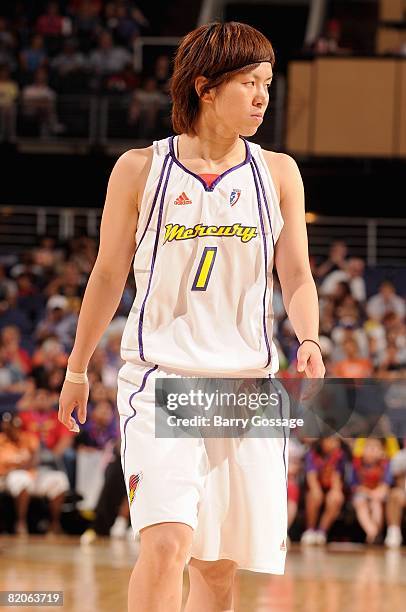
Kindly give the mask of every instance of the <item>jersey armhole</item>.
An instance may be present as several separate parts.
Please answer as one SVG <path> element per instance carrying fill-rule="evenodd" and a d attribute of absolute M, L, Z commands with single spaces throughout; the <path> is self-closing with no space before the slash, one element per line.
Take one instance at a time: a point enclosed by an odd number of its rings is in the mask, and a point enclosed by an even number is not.
<path fill-rule="evenodd" d="M 155 184 L 157 184 L 161 173 L 165 157 L 163 153 L 159 154 L 159 147 L 160 141 L 153 141 L 152 146 L 152 155 L 151 164 L 144 188 L 141 200 L 139 204 L 139 213 L 137 227 L 137 234 L 140 227 L 144 225 L 148 216 L 151 203 L 151 198 L 149 197 L 151 190 Z"/>
<path fill-rule="evenodd" d="M 284 224 L 284 220 L 281 211 L 280 204 L 280 200 L 277 194 L 275 186 L 272 175 L 267 162 L 260 146 L 258 146 L 258 157 L 267 178 L 268 183 L 272 199 L 271 215 L 273 216 L 276 223 L 276 228 L 275 226 L 276 233 L 275 240 L 276 240 Z"/>

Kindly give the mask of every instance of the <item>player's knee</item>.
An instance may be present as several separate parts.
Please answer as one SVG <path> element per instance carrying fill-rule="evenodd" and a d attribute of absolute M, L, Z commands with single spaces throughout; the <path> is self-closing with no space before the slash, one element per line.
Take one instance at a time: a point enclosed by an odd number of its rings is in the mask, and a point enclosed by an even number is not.
<path fill-rule="evenodd" d="M 190 535 L 186 530 L 186 525 L 184 529 L 159 526 L 145 534 L 141 530 L 141 543 L 140 554 L 147 556 L 155 564 L 159 566 L 161 565 L 167 568 L 174 564 L 184 564 L 186 560 L 188 552 L 190 548 L 192 531 L 190 529 Z"/>

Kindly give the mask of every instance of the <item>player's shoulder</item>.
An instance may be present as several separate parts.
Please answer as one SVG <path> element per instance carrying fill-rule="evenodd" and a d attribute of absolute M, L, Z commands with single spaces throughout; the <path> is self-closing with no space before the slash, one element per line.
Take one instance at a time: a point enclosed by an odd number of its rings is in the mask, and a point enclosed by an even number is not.
<path fill-rule="evenodd" d="M 276 152 L 262 149 L 263 156 L 274 181 L 279 197 L 288 189 L 294 187 L 298 189 L 301 189 L 303 185 L 301 174 L 297 163 L 293 157 L 288 154 L 280 152 Z"/>
<path fill-rule="evenodd" d="M 292 173 L 297 174 L 299 171 L 298 165 L 294 158 L 288 154 L 280 152 L 270 151 L 262 148 L 262 152 L 265 160 L 269 166 L 275 170 L 279 174 Z"/>
<path fill-rule="evenodd" d="M 124 171 L 127 170 L 138 173 L 141 172 L 146 165 L 150 164 L 153 156 L 153 147 L 151 144 L 149 147 L 133 149 L 130 149 L 121 154 L 117 160 L 116 165 L 121 167 Z"/>
<path fill-rule="evenodd" d="M 130 149 L 121 154 L 117 160 L 113 171 L 119 176 L 119 180 L 127 185 L 130 190 L 134 193 L 138 208 L 139 208 L 147 179 L 151 167 L 153 155 L 153 146 L 136 149 Z"/>

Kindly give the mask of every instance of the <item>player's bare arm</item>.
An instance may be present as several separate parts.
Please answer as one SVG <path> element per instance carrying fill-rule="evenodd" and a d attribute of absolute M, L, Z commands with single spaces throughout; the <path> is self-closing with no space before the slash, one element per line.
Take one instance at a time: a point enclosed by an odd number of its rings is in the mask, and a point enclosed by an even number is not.
<path fill-rule="evenodd" d="M 80 312 L 74 346 L 68 361 L 69 368 L 72 372 L 81 373 L 86 371 L 89 361 L 100 339 L 114 315 L 120 302 L 136 247 L 135 237 L 145 172 L 148 173 L 152 152 L 148 149 L 129 150 L 118 159 L 110 175 L 100 229 L 100 241 L 98 255 L 87 285 Z M 84 424 L 86 417 L 86 408 L 89 391 L 88 383 L 78 384 L 65 380 L 60 397 L 59 419 L 68 429 L 77 431 L 78 427 L 71 415 L 73 410 L 77 408 L 79 421 Z"/>
<path fill-rule="evenodd" d="M 303 183 L 297 164 L 293 158 L 285 154 L 264 151 L 265 158 L 274 177 L 279 193 L 281 213 L 284 220 L 284 224 L 277 242 L 275 250 L 275 264 L 281 285 L 283 300 L 287 313 L 300 343 L 305 339 L 312 339 L 318 343 L 319 312 L 317 291 L 310 267 L 308 252 L 308 244 L 305 217 L 305 203 Z M 325 372 L 319 348 L 313 342 L 305 342 L 298 350 L 298 371 L 305 371 L 306 375 L 313 378 L 323 377 Z"/>

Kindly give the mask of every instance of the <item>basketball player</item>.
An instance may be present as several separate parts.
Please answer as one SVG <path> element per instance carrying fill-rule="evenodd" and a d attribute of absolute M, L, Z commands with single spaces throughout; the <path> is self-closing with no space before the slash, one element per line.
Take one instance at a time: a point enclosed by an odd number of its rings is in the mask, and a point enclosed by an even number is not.
<path fill-rule="evenodd" d="M 71 431 L 79 429 L 71 413 L 76 408 L 80 423 L 85 423 L 88 392 L 86 368 L 98 342 L 117 309 L 133 257 L 137 292 L 122 339 L 122 356 L 125 362 L 118 376 L 118 408 L 121 422 L 122 460 L 134 533 L 140 533 L 140 553 L 130 579 L 128 602 L 130 612 L 177 612 L 181 609 L 183 569 L 189 560 L 190 591 L 185 612 L 223 612 L 233 610 L 233 582 L 237 568 L 276 574 L 284 574 L 287 518 L 285 438 L 219 439 L 217 446 L 198 439 L 156 438 L 154 428 L 154 382 L 158 376 L 269 378 L 278 370 L 278 356 L 272 341 L 272 269 L 275 262 L 282 288 L 284 303 L 300 344 L 297 355 L 298 369 L 309 377 L 324 377 L 324 368 L 318 344 L 318 299 L 309 264 L 302 181 L 295 161 L 287 155 L 263 150 L 247 138 L 254 136 L 267 110 L 275 56 L 271 44 L 259 31 L 242 23 L 206 24 L 186 35 L 176 53 L 172 83 L 174 136 L 154 142 L 149 148 L 127 151 L 118 160 L 110 177 L 102 220 L 99 253 L 83 299 L 76 338 L 60 400 L 59 418 Z"/>

